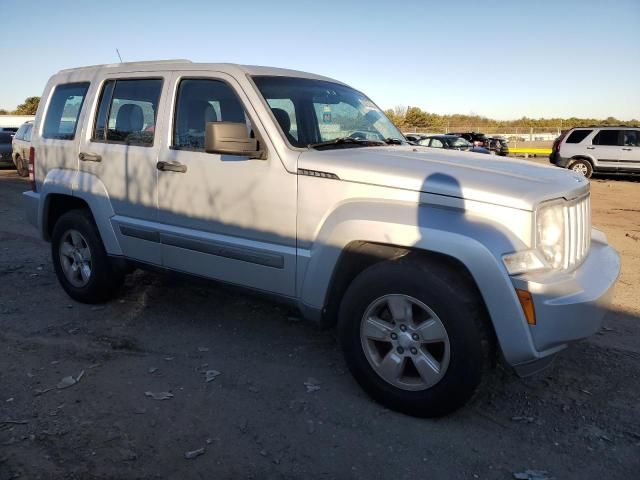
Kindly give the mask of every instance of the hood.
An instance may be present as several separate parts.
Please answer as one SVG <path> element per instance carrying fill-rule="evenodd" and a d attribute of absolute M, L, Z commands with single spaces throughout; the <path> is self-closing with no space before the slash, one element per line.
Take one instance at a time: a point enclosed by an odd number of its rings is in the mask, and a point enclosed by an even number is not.
<path fill-rule="evenodd" d="M 539 202 L 561 197 L 574 198 L 589 191 L 589 181 L 571 171 L 553 166 L 542 165 L 526 160 L 514 159 L 483 154 L 414 146 L 386 146 L 376 147 L 341 148 L 330 150 L 310 150 L 301 154 L 298 160 L 298 168 L 326 172 L 337 175 L 341 181 L 348 181 L 455 197 L 528 210 L 532 210 Z"/>

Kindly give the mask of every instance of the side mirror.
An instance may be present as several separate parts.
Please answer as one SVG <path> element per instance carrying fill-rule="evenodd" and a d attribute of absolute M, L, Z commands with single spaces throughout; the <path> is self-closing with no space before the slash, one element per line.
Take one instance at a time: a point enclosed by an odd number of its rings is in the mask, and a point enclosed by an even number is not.
<path fill-rule="evenodd" d="M 250 158 L 255 158 L 264 159 L 264 152 L 258 149 L 258 143 L 257 139 L 249 137 L 246 124 L 233 122 L 210 122 L 206 124 L 205 137 L 205 151 L 208 153 L 214 153 L 230 155 L 248 156 Z"/>

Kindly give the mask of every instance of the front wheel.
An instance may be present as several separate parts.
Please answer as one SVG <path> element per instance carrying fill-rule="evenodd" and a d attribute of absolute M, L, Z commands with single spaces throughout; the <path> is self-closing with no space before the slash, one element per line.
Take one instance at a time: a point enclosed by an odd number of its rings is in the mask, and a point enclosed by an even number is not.
<path fill-rule="evenodd" d="M 573 162 L 569 168 L 573 171 L 587 178 L 591 177 L 593 172 L 593 168 L 590 162 L 586 160 L 578 159 Z"/>
<path fill-rule="evenodd" d="M 364 271 L 352 282 L 344 296 L 339 313 L 339 336 L 349 369 L 363 389 L 378 402 L 392 409 L 415 416 L 434 417 L 445 415 L 461 407 L 471 398 L 480 383 L 484 369 L 488 363 L 490 349 L 485 327 L 484 310 L 476 294 L 461 275 L 436 262 L 424 263 L 418 260 L 401 259 L 377 264 Z"/>
<path fill-rule="evenodd" d="M 52 235 L 52 256 L 55 272 L 62 287 L 71 298 L 83 303 L 98 303 L 103 302 L 111 298 L 122 283 L 123 279 L 122 273 L 113 266 L 109 259 L 92 216 L 87 210 L 72 210 L 62 215 L 55 224 Z"/>

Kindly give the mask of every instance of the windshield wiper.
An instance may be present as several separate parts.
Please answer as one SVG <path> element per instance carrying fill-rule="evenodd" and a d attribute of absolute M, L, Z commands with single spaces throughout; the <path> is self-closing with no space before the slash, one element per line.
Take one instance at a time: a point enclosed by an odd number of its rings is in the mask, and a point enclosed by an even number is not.
<path fill-rule="evenodd" d="M 321 148 L 326 147 L 346 145 L 355 146 L 380 146 L 385 144 L 384 142 L 371 140 L 359 139 L 351 137 L 340 137 L 333 140 L 308 145 L 309 148 Z"/>

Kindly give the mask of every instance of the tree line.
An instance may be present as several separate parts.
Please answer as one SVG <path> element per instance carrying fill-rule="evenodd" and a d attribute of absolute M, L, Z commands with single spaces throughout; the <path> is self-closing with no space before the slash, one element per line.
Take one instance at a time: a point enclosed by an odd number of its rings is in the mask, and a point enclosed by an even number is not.
<path fill-rule="evenodd" d="M 37 96 L 33 96 L 25 99 L 25 100 L 22 104 L 18 105 L 14 111 L 9 111 L 5 109 L 0 109 L 0 115 L 35 115 L 37 110 L 40 99 L 41 98 Z"/>
<path fill-rule="evenodd" d="M 575 127 L 594 125 L 627 125 L 640 127 L 640 120 L 623 121 L 610 116 L 606 119 L 586 118 L 529 118 L 525 116 L 515 120 L 497 120 L 478 115 L 465 115 L 461 114 L 441 115 L 424 111 L 417 107 L 410 107 L 398 106 L 392 109 L 386 110 L 385 113 L 399 129 L 414 128 L 420 128 L 445 131 L 449 127 L 459 128 L 463 127 L 469 130 L 474 130 L 478 128 L 506 129 L 523 128 L 548 129 L 560 129 L 564 130 Z"/>

